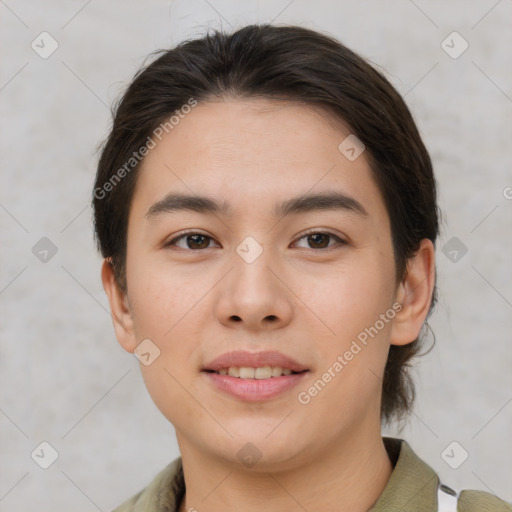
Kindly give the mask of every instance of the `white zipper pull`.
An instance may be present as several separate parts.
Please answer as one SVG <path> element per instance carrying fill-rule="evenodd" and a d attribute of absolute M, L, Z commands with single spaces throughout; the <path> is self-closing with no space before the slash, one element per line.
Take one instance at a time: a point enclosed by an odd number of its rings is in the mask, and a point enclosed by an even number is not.
<path fill-rule="evenodd" d="M 438 488 L 438 512 L 457 512 L 457 505 L 459 493 L 448 487 L 442 484 L 440 484 Z"/>

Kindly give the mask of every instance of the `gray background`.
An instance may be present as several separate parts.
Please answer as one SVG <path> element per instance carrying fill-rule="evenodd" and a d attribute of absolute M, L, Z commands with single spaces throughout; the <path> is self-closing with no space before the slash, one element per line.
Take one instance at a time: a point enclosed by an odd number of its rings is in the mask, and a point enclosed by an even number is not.
<path fill-rule="evenodd" d="M 415 370 L 418 389 L 417 408 L 401 434 L 450 486 L 488 490 L 512 502 L 512 264 L 512 190 L 511 155 L 512 128 L 512 0 L 447 1 L 285 1 L 237 2 L 233 0 L 153 1 L 88 1 L 44 2 L 4 0 L 0 2 L 2 63 L 0 73 L 2 174 L 0 188 L 1 257 L 0 280 L 0 510 L 12 512 L 34 510 L 108 511 L 141 488 L 178 453 L 172 428 L 154 407 L 143 386 L 136 359 L 117 346 L 100 277 L 100 260 L 93 245 L 89 202 L 97 158 L 96 148 L 107 132 L 110 120 L 109 107 L 150 52 L 202 34 L 208 27 L 237 27 L 250 22 L 295 23 L 328 32 L 385 69 L 390 80 L 406 98 L 433 159 L 440 187 L 440 201 L 444 214 L 443 232 L 437 248 L 440 301 L 431 322 L 437 344 Z M 43 440 L 51 444 L 60 455 L 45 471 L 30 456 Z M 44 60 L 30 46 L 43 30 L 49 32 L 60 47 Z M 442 41 L 455 30 L 470 44 L 466 51 L 454 59 L 443 50 Z M 49 237 L 58 252 L 44 263 L 31 250 L 42 237 Z M 451 38 L 444 44 L 459 52 L 462 41 Z M 465 256 L 454 245 L 453 236 L 468 248 Z M 464 448 L 470 457 L 456 469 L 447 465 L 461 462 Z"/>

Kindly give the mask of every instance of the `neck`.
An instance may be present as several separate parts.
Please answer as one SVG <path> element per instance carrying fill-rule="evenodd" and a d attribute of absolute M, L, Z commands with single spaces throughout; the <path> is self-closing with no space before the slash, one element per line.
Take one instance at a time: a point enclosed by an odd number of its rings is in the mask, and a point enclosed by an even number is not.
<path fill-rule="evenodd" d="M 299 509 L 315 512 L 330 510 L 365 512 L 373 506 L 386 487 L 393 469 L 379 431 L 370 438 L 361 434 L 329 447 L 322 453 L 316 453 L 314 458 L 290 470 L 274 472 L 253 469 L 240 471 L 240 466 L 208 457 L 195 451 L 181 448 L 185 481 L 187 490 L 179 511 L 207 509 L 212 512 L 259 511 L 263 508 L 268 512 L 291 512 Z"/>

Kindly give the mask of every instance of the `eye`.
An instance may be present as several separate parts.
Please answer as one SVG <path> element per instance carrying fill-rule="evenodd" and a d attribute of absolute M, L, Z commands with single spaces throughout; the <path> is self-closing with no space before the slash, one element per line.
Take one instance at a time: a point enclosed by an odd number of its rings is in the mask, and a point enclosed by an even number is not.
<path fill-rule="evenodd" d="M 214 239 L 210 237 L 201 233 L 193 232 L 188 232 L 190 233 L 185 233 L 175 238 L 169 242 L 164 245 L 165 247 L 174 246 L 187 250 L 187 249 L 196 250 L 209 248 L 210 241 Z M 179 244 L 183 241 L 185 246 Z"/>
<path fill-rule="evenodd" d="M 214 239 L 204 234 L 196 232 L 181 233 L 181 235 L 164 244 L 164 247 L 170 247 L 175 246 L 181 249 L 188 250 L 198 250 L 211 248 L 210 244 Z M 311 230 L 300 238 L 294 243 L 296 244 L 303 240 L 310 245 L 302 248 L 317 249 L 325 249 L 330 248 L 336 245 L 333 241 L 338 243 L 338 245 L 346 245 L 347 243 L 338 236 L 331 233 Z"/>
<path fill-rule="evenodd" d="M 336 235 L 327 232 L 313 231 L 309 231 L 307 234 L 302 236 L 298 241 L 299 243 L 302 239 L 307 241 L 305 242 L 312 245 L 309 247 L 303 247 L 305 248 L 322 249 L 329 248 L 337 244 L 330 244 L 330 241 L 334 239 L 340 245 L 346 245 L 346 242 Z"/>

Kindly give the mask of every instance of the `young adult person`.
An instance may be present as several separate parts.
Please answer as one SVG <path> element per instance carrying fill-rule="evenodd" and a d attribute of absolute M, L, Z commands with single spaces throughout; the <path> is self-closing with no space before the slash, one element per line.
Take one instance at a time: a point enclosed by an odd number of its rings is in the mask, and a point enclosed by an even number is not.
<path fill-rule="evenodd" d="M 103 258 L 102 279 L 110 303 L 116 336 L 122 348 L 137 355 L 148 392 L 164 416 L 174 425 L 181 456 L 164 468 L 146 488 L 118 508 L 116 512 L 205 511 L 438 511 L 512 511 L 511 506 L 487 492 L 455 491 L 441 486 L 437 474 L 401 439 L 382 437 L 381 424 L 406 417 L 414 400 L 414 387 L 406 368 L 421 346 L 420 332 L 435 301 L 435 243 L 438 232 L 438 208 L 432 163 L 405 102 L 387 80 L 365 60 L 329 36 L 297 26 L 250 25 L 230 34 L 216 31 L 168 50 L 137 74 L 117 106 L 111 131 L 100 156 L 93 201 L 96 238 Z"/>

